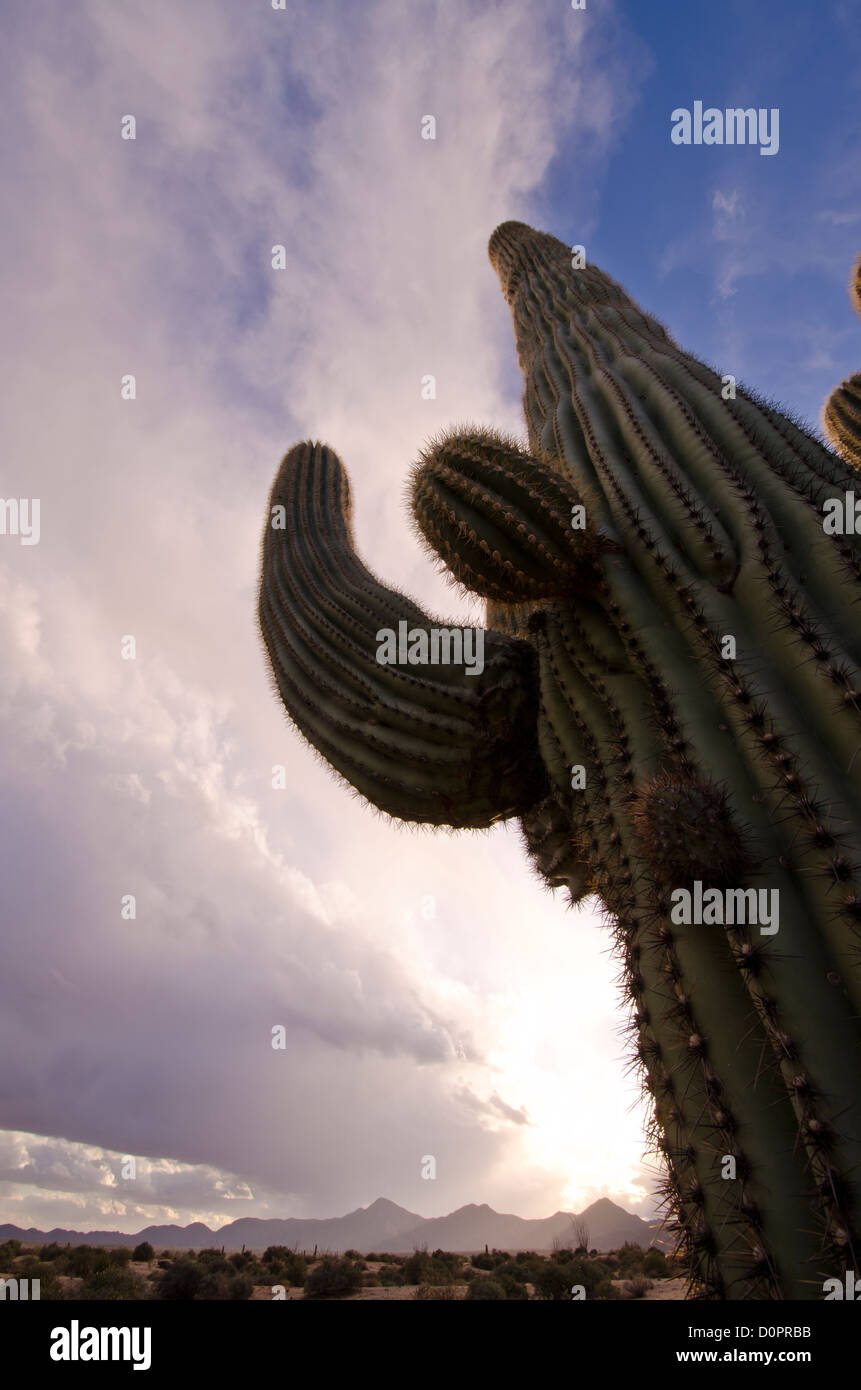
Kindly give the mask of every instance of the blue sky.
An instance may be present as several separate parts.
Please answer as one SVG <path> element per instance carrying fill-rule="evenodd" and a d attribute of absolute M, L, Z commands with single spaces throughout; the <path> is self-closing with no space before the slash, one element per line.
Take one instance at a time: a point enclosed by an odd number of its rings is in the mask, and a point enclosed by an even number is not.
<path fill-rule="evenodd" d="M 402 505 L 407 470 L 431 435 L 461 420 L 522 431 L 513 333 L 485 248 L 496 223 L 515 217 L 577 243 L 694 352 L 816 420 L 827 391 L 860 364 L 861 336 L 845 294 L 861 235 L 858 26 L 848 6 L 628 4 L 442 0 L 295 0 L 284 13 L 242 0 L 53 1 L 12 11 L 0 75 L 9 115 L 0 128 L 4 212 L 3 497 L 40 497 L 43 538 L 34 548 L 0 537 L 0 876 L 9 910 L 0 976 L 0 1046 L 8 1072 L 0 1105 L 0 1222 L 133 1230 L 150 1221 L 225 1221 L 240 1215 L 333 1215 L 385 1196 L 427 1216 L 473 1201 L 535 1217 L 606 1195 L 644 1214 L 654 1210 L 655 1159 L 643 1153 L 643 1111 L 627 1066 L 610 940 L 592 903 L 571 912 L 531 876 L 512 825 L 485 835 L 418 834 L 393 826 L 347 795 L 291 729 L 271 694 L 254 616 L 259 541 L 269 485 L 281 454 L 300 438 L 322 437 L 343 456 L 355 486 L 357 546 L 375 571 L 451 621 L 479 619 L 482 609 L 452 592 L 417 545 Z M 780 152 L 671 145 L 670 113 L 693 103 L 780 108 Z M 120 376 L 137 376 L 135 402 L 120 400 Z M 124 893 L 137 895 L 137 919 L 119 919 Z M 424 114 L 437 116 L 437 141 L 420 140 Z M 121 636 L 138 638 L 135 662 L 120 659 Z M 119 139 L 124 113 L 137 118 L 136 141 Z M 270 1049 L 272 1026 L 287 1027 L 287 1051 Z M 287 270 L 271 269 L 272 245 L 286 246 Z M 438 1157 L 436 1181 L 420 1177 L 425 1154 Z M 119 1177 L 125 1154 L 138 1159 L 134 1182 Z M 437 399 L 421 399 L 424 374 L 437 377 Z M 287 790 L 272 789 L 272 766 L 286 766 Z"/>

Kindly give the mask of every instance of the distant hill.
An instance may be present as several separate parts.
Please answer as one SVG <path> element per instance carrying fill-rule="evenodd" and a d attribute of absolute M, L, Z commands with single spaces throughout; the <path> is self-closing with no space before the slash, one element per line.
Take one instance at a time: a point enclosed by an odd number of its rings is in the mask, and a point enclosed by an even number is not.
<path fill-rule="evenodd" d="M 609 1251 L 628 1241 L 646 1247 L 654 1243 L 666 1248 L 659 1221 L 647 1222 L 603 1197 L 578 1214 L 563 1212 L 541 1219 L 526 1219 L 494 1211 L 490 1206 L 469 1204 L 443 1217 L 423 1218 L 382 1197 L 366 1208 L 360 1208 L 342 1217 L 322 1219 L 269 1219 L 241 1218 L 215 1231 L 203 1224 L 149 1226 L 132 1235 L 114 1231 L 80 1232 L 56 1228 L 46 1232 L 0 1224 L 0 1242 L 14 1237 L 28 1244 L 51 1242 L 108 1246 L 133 1246 L 144 1240 L 161 1249 L 197 1249 L 211 1245 L 230 1250 L 262 1250 L 271 1244 L 310 1249 L 407 1252 L 424 1246 L 462 1253 L 481 1251 L 486 1246 L 506 1250 L 551 1250 L 555 1243 L 573 1243 L 575 1222 L 588 1226 L 590 1248 Z"/>

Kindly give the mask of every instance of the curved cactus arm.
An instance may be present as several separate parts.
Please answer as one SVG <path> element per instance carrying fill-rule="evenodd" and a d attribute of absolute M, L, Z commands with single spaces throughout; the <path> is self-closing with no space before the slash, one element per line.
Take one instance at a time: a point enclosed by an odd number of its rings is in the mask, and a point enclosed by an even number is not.
<path fill-rule="evenodd" d="M 825 403 L 822 414 L 822 427 L 834 449 L 854 468 L 861 469 L 861 372 L 854 374 L 835 387 Z M 853 265 L 848 287 L 850 302 L 857 315 L 861 318 L 861 253 Z"/>
<path fill-rule="evenodd" d="M 823 414 L 823 426 L 828 437 L 835 449 L 854 467 L 861 469 L 861 373 L 857 373 L 845 380 L 833 390 L 826 403 Z"/>
<path fill-rule="evenodd" d="M 326 760 L 377 808 L 402 820 L 477 829 L 526 811 L 547 792 L 537 747 L 537 694 L 533 653 L 528 644 L 500 633 L 447 628 L 394 589 L 383 586 L 359 560 L 352 545 L 350 483 L 337 455 L 323 444 L 306 442 L 293 447 L 283 460 L 272 487 L 263 539 L 258 614 L 275 684 L 294 723 Z"/>

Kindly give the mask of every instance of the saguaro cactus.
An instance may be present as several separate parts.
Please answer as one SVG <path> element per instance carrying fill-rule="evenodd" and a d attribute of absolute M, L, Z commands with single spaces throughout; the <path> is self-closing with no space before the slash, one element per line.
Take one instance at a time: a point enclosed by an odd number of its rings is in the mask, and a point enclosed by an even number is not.
<path fill-rule="evenodd" d="M 852 488 L 853 470 L 784 414 L 688 355 L 609 278 L 591 265 L 577 269 L 565 244 L 518 223 L 505 223 L 492 234 L 489 253 L 511 308 L 525 387 L 526 445 L 478 428 L 434 441 L 411 475 L 414 524 L 457 582 L 487 598 L 486 662 L 480 676 L 456 666 L 379 665 L 379 630 L 435 622 L 364 569 L 351 544 L 349 486 L 338 458 L 324 445 L 304 443 L 287 453 L 274 482 L 264 535 L 259 615 L 275 683 L 298 728 L 345 778 L 379 808 L 404 819 L 468 828 L 519 815 L 528 852 L 550 885 L 600 895 L 622 964 L 636 1058 L 652 1100 L 655 1140 L 667 1160 L 667 1198 L 690 1262 L 692 1290 L 710 1297 L 817 1298 L 828 1278 L 861 1271 L 861 972 L 859 968 L 861 836 L 861 544 L 854 534 L 825 534 L 822 505 Z"/>
<path fill-rule="evenodd" d="M 823 414 L 823 422 L 828 438 L 845 459 L 857 468 L 861 468 L 861 371 L 846 379 L 833 390 L 826 403 Z M 861 254 L 855 262 L 849 284 L 850 300 L 857 314 L 861 317 Z"/>

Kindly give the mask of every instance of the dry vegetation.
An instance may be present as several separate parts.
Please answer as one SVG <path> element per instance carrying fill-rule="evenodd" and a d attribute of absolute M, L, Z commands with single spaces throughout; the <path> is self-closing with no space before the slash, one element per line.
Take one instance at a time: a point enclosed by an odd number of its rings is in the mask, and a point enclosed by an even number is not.
<path fill-rule="evenodd" d="M 583 1288 L 586 1299 L 608 1300 L 684 1298 L 686 1285 L 672 1259 L 659 1250 L 628 1244 L 611 1253 L 564 1248 L 551 1253 L 488 1251 L 471 1256 L 419 1249 L 412 1254 L 307 1252 L 274 1245 L 261 1254 L 244 1251 L 228 1254 L 220 1249 L 156 1252 L 146 1242 L 136 1248 L 57 1245 L 27 1246 L 14 1239 L 0 1245 L 0 1275 L 7 1279 L 39 1279 L 42 1300 L 246 1300 L 301 1299 L 406 1300 L 571 1300 L 575 1288 Z"/>

